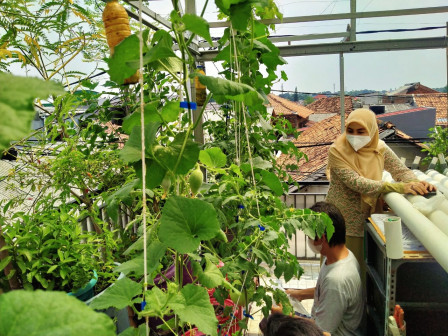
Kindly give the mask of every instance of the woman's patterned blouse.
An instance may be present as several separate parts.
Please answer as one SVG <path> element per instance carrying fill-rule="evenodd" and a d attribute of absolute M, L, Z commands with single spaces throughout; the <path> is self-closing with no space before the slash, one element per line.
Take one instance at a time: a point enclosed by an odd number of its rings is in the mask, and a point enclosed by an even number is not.
<path fill-rule="evenodd" d="M 361 207 L 361 194 L 379 197 L 383 191 L 383 181 L 378 181 L 365 178 L 361 176 L 356 172 L 349 168 L 332 168 L 330 172 L 331 176 L 331 181 L 326 200 L 338 207 L 343 215 L 346 222 L 346 236 L 364 237 L 364 225 L 365 221 L 370 215 L 369 210 L 365 207 Z M 413 172 L 404 165 L 393 151 L 387 145 L 384 155 L 384 169 L 390 173 L 396 182 L 408 182 L 418 180 Z"/>

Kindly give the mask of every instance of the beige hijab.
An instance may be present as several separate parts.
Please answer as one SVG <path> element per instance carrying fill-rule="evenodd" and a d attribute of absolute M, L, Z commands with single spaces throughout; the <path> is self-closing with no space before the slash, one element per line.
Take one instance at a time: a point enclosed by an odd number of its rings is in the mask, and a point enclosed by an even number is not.
<path fill-rule="evenodd" d="M 348 168 L 356 171 L 359 175 L 372 180 L 380 181 L 382 178 L 382 174 L 384 167 L 384 159 L 385 143 L 379 139 L 379 134 L 377 120 L 375 114 L 368 109 L 355 109 L 348 117 L 346 121 L 345 132 L 351 123 L 356 122 L 361 125 L 367 130 L 371 140 L 367 145 L 356 152 L 349 143 L 346 137 L 346 132 L 340 135 L 330 147 L 327 168 L 327 178 L 331 181 L 330 168 Z M 378 198 L 365 195 L 361 195 L 362 202 L 368 205 L 373 212 Z"/>

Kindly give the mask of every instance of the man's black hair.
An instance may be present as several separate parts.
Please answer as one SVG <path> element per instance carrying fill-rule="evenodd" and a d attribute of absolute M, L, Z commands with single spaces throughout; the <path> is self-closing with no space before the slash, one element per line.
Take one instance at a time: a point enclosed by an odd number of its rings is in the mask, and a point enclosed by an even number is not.
<path fill-rule="evenodd" d="M 312 321 L 310 319 L 302 318 L 296 318 L 288 315 L 278 314 L 273 314 L 268 317 L 267 322 L 265 336 L 322 336 L 323 334 L 322 330 Z"/>
<path fill-rule="evenodd" d="M 332 221 L 335 230 L 331 238 L 328 242 L 330 247 L 338 245 L 345 244 L 346 228 L 345 221 L 340 211 L 336 206 L 332 204 L 327 202 L 322 201 L 314 204 L 310 209 L 314 212 L 325 213 L 329 216 Z"/>

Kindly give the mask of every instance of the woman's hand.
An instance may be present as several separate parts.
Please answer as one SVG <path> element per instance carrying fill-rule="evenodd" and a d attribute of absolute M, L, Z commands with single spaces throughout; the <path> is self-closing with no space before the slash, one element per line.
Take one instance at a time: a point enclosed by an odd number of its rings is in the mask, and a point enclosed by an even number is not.
<path fill-rule="evenodd" d="M 433 185 L 425 181 L 419 181 L 417 182 L 411 182 L 405 183 L 404 188 L 404 193 L 407 194 L 420 195 L 424 195 L 431 191 L 435 191 L 436 187 Z"/>

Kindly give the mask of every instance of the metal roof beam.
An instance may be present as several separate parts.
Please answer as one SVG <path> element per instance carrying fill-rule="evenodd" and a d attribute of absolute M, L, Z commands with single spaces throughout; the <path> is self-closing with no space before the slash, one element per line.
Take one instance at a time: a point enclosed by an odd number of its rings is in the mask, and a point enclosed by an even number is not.
<path fill-rule="evenodd" d="M 170 21 L 165 19 L 158 14 L 146 7 L 146 6 L 142 5 L 142 13 L 143 13 L 164 26 L 169 29 L 171 29 L 171 23 Z M 134 8 L 138 10 L 139 8 L 139 1 L 125 1 L 127 2 Z M 144 24 L 150 28 L 151 28 L 155 30 L 159 30 L 160 28 L 155 26 L 151 24 L 146 21 Z M 128 14 L 138 21 L 138 15 L 128 11 Z"/>
<path fill-rule="evenodd" d="M 432 49 L 436 49 L 447 48 L 448 42 L 445 36 L 441 37 L 432 37 L 426 38 L 404 39 L 368 41 L 339 42 L 307 45 L 285 46 L 278 46 L 281 57 L 320 55 L 346 53 L 375 52 L 382 51 L 405 50 Z M 202 51 L 200 56 L 198 56 L 198 61 L 212 61 L 219 52 L 216 50 L 210 50 L 206 51 Z"/>
<path fill-rule="evenodd" d="M 317 15 L 293 17 L 288 17 L 281 19 L 269 19 L 261 20 L 259 21 L 265 24 L 278 24 L 293 23 L 304 22 L 319 21 L 336 20 L 353 19 L 366 18 L 385 17 L 409 15 L 431 14 L 448 12 L 448 6 L 441 6 L 439 7 L 434 7 L 420 8 L 396 10 L 378 11 L 365 12 L 347 13 L 333 14 Z M 209 24 L 210 28 L 227 27 L 231 24 L 227 22 L 210 22 Z"/>

